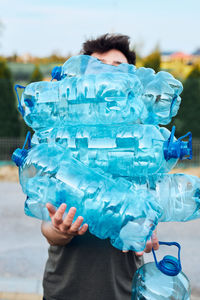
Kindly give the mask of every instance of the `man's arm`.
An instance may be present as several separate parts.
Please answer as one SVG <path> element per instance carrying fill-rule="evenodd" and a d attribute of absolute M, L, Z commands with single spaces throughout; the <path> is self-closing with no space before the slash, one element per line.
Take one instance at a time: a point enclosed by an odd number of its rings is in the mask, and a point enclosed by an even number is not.
<path fill-rule="evenodd" d="M 42 222 L 41 229 L 42 233 L 45 237 L 50 245 L 65 245 L 69 243 L 75 235 L 82 235 L 86 232 L 88 228 L 88 227 L 87 223 L 82 225 L 83 221 L 83 217 L 79 216 L 75 221 L 73 224 L 73 222 L 76 211 L 75 207 L 70 208 L 70 209 L 67 215 L 63 218 L 66 208 L 66 204 L 61 204 L 57 211 L 55 209 L 53 205 L 49 203 L 48 202 L 46 206 L 48 210 L 50 218 L 51 218 L 51 222 Z"/>
<path fill-rule="evenodd" d="M 45 237 L 50 245 L 65 245 L 69 243 L 75 235 L 82 235 L 86 232 L 88 228 L 87 223 L 82 225 L 83 219 L 80 215 L 72 225 L 72 223 L 76 212 L 76 208 L 72 207 L 64 219 L 63 218 L 64 213 L 66 209 L 66 204 L 62 204 L 56 211 L 53 205 L 48 202 L 46 206 L 48 210 L 52 222 L 42 222 L 41 229 L 42 233 Z M 159 246 L 157 235 L 157 230 L 155 230 L 152 235 L 151 240 L 147 241 L 145 250 L 141 252 L 136 252 L 136 256 L 141 256 L 145 253 L 150 253 L 153 247 L 154 250 L 158 250 Z M 127 250 L 122 252 L 128 252 Z M 81 225 L 83 226 L 80 228 Z"/>

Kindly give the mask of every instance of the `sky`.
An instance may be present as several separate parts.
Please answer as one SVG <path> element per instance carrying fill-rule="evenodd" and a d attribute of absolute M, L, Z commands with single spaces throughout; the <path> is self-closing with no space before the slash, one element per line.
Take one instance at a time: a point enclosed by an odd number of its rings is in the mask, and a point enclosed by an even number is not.
<path fill-rule="evenodd" d="M 29 53 L 35 56 L 46 56 L 56 52 L 62 55 L 73 54 L 78 54 L 84 41 L 89 38 L 98 36 L 105 33 L 120 33 L 129 35 L 131 39 L 131 45 L 137 49 L 141 55 L 146 55 L 152 51 L 156 46 L 160 47 L 161 51 L 182 51 L 187 53 L 191 53 L 200 47 L 200 37 L 199 33 L 200 25 L 200 0 L 194 0 L 92 0 L 9 0 L 0 0 L 0 19 L 2 26 L 0 36 L 0 55 L 11 55 L 15 53 L 19 55 Z"/>

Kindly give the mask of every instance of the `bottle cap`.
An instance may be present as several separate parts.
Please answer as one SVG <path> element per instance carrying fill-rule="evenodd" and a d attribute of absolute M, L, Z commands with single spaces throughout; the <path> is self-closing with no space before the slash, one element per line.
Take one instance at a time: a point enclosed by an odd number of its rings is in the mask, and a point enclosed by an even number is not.
<path fill-rule="evenodd" d="M 22 165 L 24 160 L 28 153 L 28 151 L 31 147 L 31 134 L 29 131 L 26 136 L 26 138 L 22 149 L 18 148 L 13 152 L 11 160 L 12 159 L 18 167 Z M 27 141 L 28 143 L 28 150 L 26 149 L 25 148 Z"/>
<path fill-rule="evenodd" d="M 27 151 L 28 152 L 26 149 L 22 149 L 18 148 L 13 152 L 11 160 L 15 162 L 15 163 L 18 167 L 21 166 L 24 160 L 27 155 Z"/>
<path fill-rule="evenodd" d="M 51 73 L 52 79 L 52 80 L 55 79 L 59 81 L 60 79 L 61 81 L 61 77 L 62 67 L 60 66 L 55 66 L 52 71 Z"/>
<path fill-rule="evenodd" d="M 189 132 L 185 135 L 181 137 L 176 141 L 173 141 L 174 137 L 175 130 L 175 126 L 173 126 L 172 129 L 171 134 L 168 140 L 164 142 L 164 156 L 166 161 L 167 161 L 172 158 L 180 158 L 181 160 L 186 159 L 192 159 L 192 136 L 191 132 Z M 188 137 L 189 139 L 189 141 L 183 141 L 184 137 L 185 138 Z"/>
<path fill-rule="evenodd" d="M 181 270 L 181 267 L 179 262 L 177 258 L 173 257 L 174 256 L 167 255 L 158 263 L 158 267 L 160 271 L 169 276 L 174 276 L 178 275 Z"/>

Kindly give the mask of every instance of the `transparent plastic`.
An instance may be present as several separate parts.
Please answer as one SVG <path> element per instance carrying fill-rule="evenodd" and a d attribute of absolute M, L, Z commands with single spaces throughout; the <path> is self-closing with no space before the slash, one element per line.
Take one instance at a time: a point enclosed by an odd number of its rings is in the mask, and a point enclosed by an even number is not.
<path fill-rule="evenodd" d="M 172 175 L 165 174 L 172 169 L 180 158 L 191 156 L 190 142 L 177 141 L 178 148 L 174 147 L 172 142 L 176 143 L 176 138 L 165 128 L 161 127 L 157 124 L 167 124 L 176 113 L 180 104 L 181 83 L 168 73 L 162 72 L 156 73 L 150 69 L 140 68 L 127 64 L 122 64 L 117 67 L 104 64 L 95 58 L 85 55 L 70 58 L 64 65 L 53 72 L 60 81 L 30 83 L 25 89 L 19 105 L 26 123 L 34 129 L 35 133 L 32 139 L 32 148 L 26 151 L 18 151 L 13 154 L 14 161 L 19 162 L 19 175 L 22 188 L 27 197 L 25 205 L 25 214 L 48 221 L 49 217 L 45 206 L 48 201 L 57 207 L 63 202 L 67 203 L 68 210 L 71 206 L 77 207 L 77 215 L 82 215 L 89 226 L 90 232 L 101 238 L 110 238 L 113 245 L 119 249 L 139 251 L 143 250 L 146 242 L 159 221 L 185 221 L 199 217 L 199 181 L 197 177 L 178 174 Z"/>
<path fill-rule="evenodd" d="M 180 254 L 181 247 L 179 243 L 175 242 L 159 242 L 160 245 L 177 246 L 179 250 L 178 251 L 178 258 L 170 255 L 166 255 L 160 262 L 158 262 L 154 250 L 152 250 L 155 262 L 152 262 L 145 264 L 137 270 L 134 276 L 132 286 L 132 300 L 190 300 L 191 290 L 189 281 L 187 277 L 182 271 L 181 263 Z"/>
<path fill-rule="evenodd" d="M 41 130 L 45 127 L 50 128 L 61 122 L 65 125 L 80 125 L 115 124 L 139 123 L 152 124 L 166 124 L 170 122 L 172 117 L 176 115 L 180 102 L 179 96 L 182 91 L 182 84 L 170 74 L 162 71 L 156 74 L 152 69 L 141 68 L 137 69 L 132 65 L 126 64 L 122 64 L 117 67 L 104 64 L 97 59 L 90 56 L 83 55 L 70 58 L 63 66 L 61 70 L 61 80 L 57 82 L 42 82 L 32 83 L 27 86 L 23 94 L 21 104 L 24 108 L 25 112 L 24 118 L 27 124 L 35 130 Z"/>
<path fill-rule="evenodd" d="M 133 281 L 132 300 L 190 300 L 190 294 L 191 294 L 189 281 L 186 275 L 182 271 L 176 276 L 169 276 L 161 272 L 156 266 L 154 262 L 150 262 L 145 264 L 140 268 L 136 271 Z"/>

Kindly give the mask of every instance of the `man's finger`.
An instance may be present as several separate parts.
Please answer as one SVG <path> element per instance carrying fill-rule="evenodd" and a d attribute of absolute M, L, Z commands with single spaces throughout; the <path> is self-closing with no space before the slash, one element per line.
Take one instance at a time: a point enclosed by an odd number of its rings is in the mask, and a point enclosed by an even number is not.
<path fill-rule="evenodd" d="M 146 246 L 144 252 L 146 253 L 150 253 L 152 250 L 152 243 L 150 239 L 148 242 L 147 240 Z"/>
<path fill-rule="evenodd" d="M 54 226 L 59 226 L 63 221 L 63 216 L 66 209 L 66 204 L 64 203 L 62 204 L 61 204 L 59 208 L 57 210 L 52 219 L 52 222 Z"/>
<path fill-rule="evenodd" d="M 72 225 L 68 231 L 70 234 L 78 234 L 78 231 L 83 221 L 83 217 L 79 216 L 76 220 Z"/>
<path fill-rule="evenodd" d="M 47 203 L 46 206 L 47 210 L 48 208 L 49 216 L 51 217 L 56 213 L 56 209 L 55 208 L 51 203 Z"/>
<path fill-rule="evenodd" d="M 142 256 L 144 253 L 144 251 L 140 251 L 142 252 L 135 252 L 135 255 L 138 256 Z"/>
<path fill-rule="evenodd" d="M 151 238 L 152 244 L 152 246 L 154 250 L 158 250 L 159 248 L 159 243 L 156 232 L 154 231 Z"/>
<path fill-rule="evenodd" d="M 82 235 L 86 232 L 88 228 L 88 224 L 84 223 L 86 224 L 81 225 L 83 226 L 78 230 L 78 235 Z"/>
<path fill-rule="evenodd" d="M 69 211 L 63 221 L 63 223 L 61 227 L 63 232 L 67 231 L 71 226 L 75 215 L 76 213 L 76 209 L 75 207 L 71 207 Z"/>

